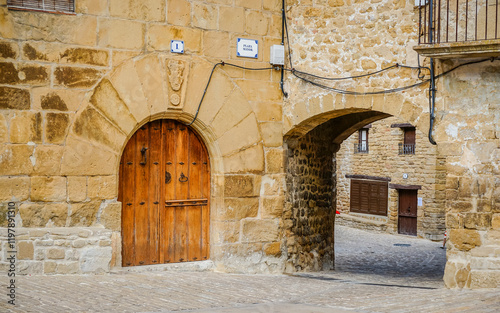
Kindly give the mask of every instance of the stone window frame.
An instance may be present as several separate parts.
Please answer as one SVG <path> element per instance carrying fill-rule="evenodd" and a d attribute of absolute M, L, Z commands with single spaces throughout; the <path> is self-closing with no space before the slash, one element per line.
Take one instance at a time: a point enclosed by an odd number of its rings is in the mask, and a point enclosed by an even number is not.
<path fill-rule="evenodd" d="M 49 13 L 60 14 L 64 14 L 75 15 L 75 0 L 7 0 L 7 6 L 9 10 L 17 10 L 32 11 Z"/>

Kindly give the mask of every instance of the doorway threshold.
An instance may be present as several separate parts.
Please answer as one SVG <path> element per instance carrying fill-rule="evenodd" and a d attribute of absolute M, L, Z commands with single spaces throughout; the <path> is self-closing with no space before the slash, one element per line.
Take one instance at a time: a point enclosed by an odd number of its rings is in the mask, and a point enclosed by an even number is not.
<path fill-rule="evenodd" d="M 151 272 L 172 271 L 181 272 L 194 272 L 213 271 L 215 267 L 213 262 L 210 260 L 203 261 L 188 262 L 176 263 L 165 264 L 149 265 L 137 266 L 123 267 L 115 267 L 109 272 L 118 274 L 119 273 L 134 272 L 138 273 Z"/>

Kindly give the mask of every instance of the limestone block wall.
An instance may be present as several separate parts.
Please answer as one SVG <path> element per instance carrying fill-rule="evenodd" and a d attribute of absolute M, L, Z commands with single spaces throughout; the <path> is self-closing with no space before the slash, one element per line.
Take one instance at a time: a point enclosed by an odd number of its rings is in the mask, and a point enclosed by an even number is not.
<path fill-rule="evenodd" d="M 496 287 L 500 286 L 498 259 L 498 199 L 498 101 L 498 65 L 496 61 L 465 66 L 438 80 L 436 103 L 437 117 L 433 135 L 438 144 L 437 151 L 435 190 L 446 191 L 435 197 L 440 201 L 444 201 L 449 242 L 445 282 L 448 287 Z M 392 0 L 372 1 L 297 1 L 288 1 L 287 13 L 290 21 L 289 28 L 293 67 L 317 75 L 333 77 L 346 77 L 380 70 L 394 63 L 416 65 L 417 56 L 412 48 L 417 42 L 418 12 L 411 1 Z M 412 124 L 426 135 L 429 128 L 429 105 L 426 84 L 397 93 L 365 95 L 336 93 L 325 89 L 321 89 L 290 75 L 285 86 L 290 94 L 283 107 L 285 137 L 300 137 L 327 121 L 358 112 L 377 112 L 390 115 Z M 344 81 L 328 82 L 312 78 L 314 82 L 324 84 L 331 87 L 359 92 L 367 92 L 410 85 L 420 81 L 415 71 L 400 68 L 377 75 Z M 455 60 L 437 63 L 437 73 L 441 73 L 466 61 Z M 351 129 L 333 139 L 338 145 L 356 129 Z M 422 59 L 422 64 L 429 64 L 427 59 Z M 365 124 L 376 121 L 365 119 Z M 359 120 L 351 125 L 361 124 Z"/>
<path fill-rule="evenodd" d="M 337 210 L 342 213 L 338 218 L 342 219 L 342 215 L 350 213 L 350 179 L 344 176 L 349 175 L 364 175 L 390 178 L 390 184 L 407 185 L 417 185 L 422 187 L 418 192 L 418 197 L 422 199 L 423 205 L 418 207 L 417 228 L 417 235 L 432 240 L 442 240 L 445 229 L 444 191 L 436 188 L 436 182 L 443 178 L 439 177 L 440 169 L 437 156 L 437 147 L 431 144 L 426 136 L 420 130 L 416 129 L 416 137 L 415 154 L 405 155 L 399 155 L 399 145 L 404 139 L 404 131 L 400 128 L 391 128 L 391 125 L 405 123 L 400 118 L 390 117 L 380 121 L 374 122 L 368 130 L 368 153 L 354 153 L 354 144 L 358 142 L 358 132 L 353 133 L 348 139 L 343 142 L 337 156 Z M 382 229 L 391 233 L 398 233 L 398 190 L 389 189 L 389 204 L 387 217 L 378 219 L 383 224 Z M 369 227 L 370 223 L 366 221 L 367 223 L 360 222 L 359 227 Z M 368 216 L 359 215 L 361 221 Z M 403 178 L 403 174 L 408 174 L 407 178 Z M 374 216 L 375 219 L 380 216 Z"/>
<path fill-rule="evenodd" d="M 440 143 L 438 150 L 445 160 L 446 168 L 446 225 L 449 230 L 448 262 L 445 271 L 445 283 L 450 287 L 496 287 L 500 286 L 499 249 L 500 241 L 499 170 L 499 119 L 500 97 L 498 90 L 500 66 L 498 61 L 492 62 L 488 61 L 474 66 L 459 68 L 445 80 L 440 81 L 438 87 L 444 96 L 438 112 L 440 121 L 436 130 L 436 135 L 447 140 Z M 444 61 L 440 64 L 444 70 L 459 64 L 459 62 Z"/>
<path fill-rule="evenodd" d="M 67 15 L 8 10 L 5 0 L 0 2 L 0 198 L 3 217 L 9 200 L 16 203 L 16 228 L 22 233 L 20 254 L 24 257 L 23 273 L 60 273 L 65 265 L 77 272 L 87 272 L 83 259 L 86 254 L 77 249 L 93 250 L 105 260 L 95 272 L 121 265 L 121 205 L 117 200 L 119 160 L 126 142 L 140 126 L 154 119 L 169 118 L 190 122 L 195 115 L 212 67 L 222 60 L 242 66 L 256 68 L 269 67 L 269 46 L 281 43 L 281 1 L 201 1 L 191 0 L 102 1 L 76 0 L 76 13 Z M 220 271 L 280 272 L 284 265 L 281 243 L 281 208 L 284 196 L 282 133 L 282 97 L 279 85 L 280 71 L 248 71 L 225 65 L 216 68 L 193 129 L 200 134 L 208 148 L 211 160 L 211 258 Z M 236 42 L 239 37 L 259 40 L 258 59 L 236 57 Z M 65 258 L 56 260 L 55 270 L 47 249 L 39 241 L 53 240 L 64 247 Z M 112 246 L 101 247 L 93 239 L 80 248 L 79 233 L 89 231 L 89 238 L 107 237 Z M 185 41 L 185 54 L 169 53 L 172 39 Z M 45 234 L 39 238 L 32 234 L 34 229 Z"/>
<path fill-rule="evenodd" d="M 293 67 L 319 76 L 336 77 L 347 77 L 374 72 L 395 64 L 417 65 L 417 55 L 412 48 L 417 42 L 418 12 L 412 1 L 396 0 L 367 1 L 339 0 L 341 1 L 287 1 L 287 15 L 291 21 L 289 28 Z M 290 96 L 284 103 L 284 118 L 285 134 L 299 133 L 303 134 L 318 125 L 336 116 L 335 110 L 357 109 L 362 110 L 372 110 L 396 116 L 422 130 L 428 130 L 428 99 L 426 94 L 427 84 L 398 93 L 367 95 L 342 94 L 315 87 L 290 75 L 287 86 L 290 91 Z M 377 75 L 332 82 L 314 79 L 312 81 L 339 89 L 360 92 L 369 92 L 405 86 L 420 82 L 417 71 L 403 68 L 395 68 Z M 429 74 L 423 70 L 424 75 Z"/>
<path fill-rule="evenodd" d="M 18 274 L 67 274 L 90 273 L 103 273 L 109 271 L 109 265 L 111 261 L 112 251 L 112 231 L 100 228 L 84 227 L 86 228 L 74 227 L 56 227 L 52 228 L 26 228 L 16 231 L 16 242 L 18 251 L 17 258 L 16 270 Z M 10 254 L 7 245 L 3 245 L 0 257 L 2 263 L 9 263 Z M 7 230 L 2 228 L 0 236 L 1 242 L 6 242 L 8 238 Z"/>

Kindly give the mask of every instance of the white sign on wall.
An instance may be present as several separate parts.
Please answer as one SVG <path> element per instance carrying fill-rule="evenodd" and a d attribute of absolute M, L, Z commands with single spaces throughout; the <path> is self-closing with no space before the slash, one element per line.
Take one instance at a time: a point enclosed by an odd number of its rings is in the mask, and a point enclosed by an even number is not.
<path fill-rule="evenodd" d="M 174 53 L 184 53 L 184 42 L 179 40 L 171 40 L 171 52 Z"/>
<path fill-rule="evenodd" d="M 239 38 L 237 40 L 237 56 L 240 57 L 254 58 L 258 58 L 258 40 Z"/>
<path fill-rule="evenodd" d="M 423 198 L 419 197 L 418 198 L 418 206 L 423 206 Z"/>

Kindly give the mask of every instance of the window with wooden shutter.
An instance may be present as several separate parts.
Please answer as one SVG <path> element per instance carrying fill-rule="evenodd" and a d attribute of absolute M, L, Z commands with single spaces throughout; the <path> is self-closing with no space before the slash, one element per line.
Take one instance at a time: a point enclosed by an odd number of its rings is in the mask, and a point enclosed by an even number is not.
<path fill-rule="evenodd" d="M 8 0 L 7 4 L 9 8 L 14 9 L 32 10 L 48 12 L 61 13 L 73 13 L 75 10 L 74 0 Z"/>
<path fill-rule="evenodd" d="M 408 123 L 403 123 L 401 124 L 393 124 L 392 123 L 391 128 L 398 127 L 402 129 L 404 133 L 404 138 L 403 143 L 399 143 L 399 153 L 400 155 L 404 155 L 415 154 L 416 138 L 416 127 Z"/>
<path fill-rule="evenodd" d="M 350 210 L 352 212 L 387 216 L 388 194 L 388 183 L 386 182 L 351 179 L 351 187 Z"/>
<path fill-rule="evenodd" d="M 407 155 L 411 154 L 415 154 L 415 128 L 413 127 L 409 127 L 407 128 L 403 128 L 404 134 L 404 142 L 399 144 L 399 154 Z"/>

